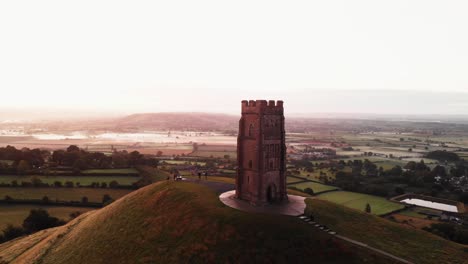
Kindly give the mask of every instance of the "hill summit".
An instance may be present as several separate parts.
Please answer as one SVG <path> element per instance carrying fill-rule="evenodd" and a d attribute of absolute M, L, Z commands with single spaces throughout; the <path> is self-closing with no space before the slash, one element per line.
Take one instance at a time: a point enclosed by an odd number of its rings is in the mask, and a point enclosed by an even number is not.
<path fill-rule="evenodd" d="M 0 245 L 0 263 L 184 263 L 284 263 L 288 262 L 339 263 L 387 263 L 389 262 L 362 249 L 354 248 L 339 241 L 293 217 L 245 213 L 225 206 L 219 200 L 216 194 L 210 188 L 197 184 L 171 181 L 153 184 L 125 196 L 104 208 L 84 214 L 63 226 L 45 230 Z"/>

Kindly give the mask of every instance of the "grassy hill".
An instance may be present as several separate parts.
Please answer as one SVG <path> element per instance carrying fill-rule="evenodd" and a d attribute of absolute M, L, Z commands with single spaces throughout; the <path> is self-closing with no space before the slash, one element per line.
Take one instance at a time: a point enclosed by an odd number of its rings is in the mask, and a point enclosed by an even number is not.
<path fill-rule="evenodd" d="M 325 233 L 302 222 L 294 217 L 246 213 L 224 206 L 213 191 L 201 185 L 171 181 L 153 184 L 125 196 L 105 208 L 84 214 L 64 226 L 42 231 L 30 236 L 17 239 L 0 245 L 0 263 L 182 263 L 302 263 L 306 262 L 321 263 L 393 263 L 388 260 L 361 248 L 339 241 Z"/>
<path fill-rule="evenodd" d="M 355 210 L 324 200 L 320 198 L 310 199 L 306 200 L 307 206 L 306 213 L 314 215 L 316 221 L 329 227 L 336 231 L 340 234 L 367 244 L 395 255 L 416 263 L 428 263 L 445 264 L 467 263 L 468 247 L 441 238 L 425 231 L 413 229 L 403 225 L 395 223 L 380 217 Z"/>

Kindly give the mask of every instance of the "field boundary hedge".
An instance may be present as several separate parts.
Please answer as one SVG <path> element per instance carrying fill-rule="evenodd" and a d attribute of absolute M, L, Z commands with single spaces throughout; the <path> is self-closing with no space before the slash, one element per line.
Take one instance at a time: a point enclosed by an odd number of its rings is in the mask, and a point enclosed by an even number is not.
<path fill-rule="evenodd" d="M 81 207 L 86 207 L 99 208 L 103 207 L 103 203 L 90 202 L 84 203 L 77 201 L 55 201 L 51 200 L 47 202 L 46 202 L 41 199 L 11 199 L 7 200 L 3 199 L 4 200 L 0 200 L 0 204 L 30 204 L 39 205 L 56 206 L 60 206 Z"/>

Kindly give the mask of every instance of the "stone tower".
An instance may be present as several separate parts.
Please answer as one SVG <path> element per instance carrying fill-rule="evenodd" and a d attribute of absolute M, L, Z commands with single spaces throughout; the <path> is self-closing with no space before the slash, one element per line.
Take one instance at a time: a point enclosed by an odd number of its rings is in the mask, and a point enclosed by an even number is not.
<path fill-rule="evenodd" d="M 256 100 L 244 101 L 242 103 L 242 115 L 239 123 L 238 142 L 237 149 L 238 169 L 236 181 L 236 197 L 240 199 L 248 201 L 252 204 L 257 205 L 263 205 L 271 203 L 283 202 L 287 201 L 286 182 L 286 178 L 285 174 L 286 168 L 285 158 L 286 152 L 283 101 L 276 101 Z"/>

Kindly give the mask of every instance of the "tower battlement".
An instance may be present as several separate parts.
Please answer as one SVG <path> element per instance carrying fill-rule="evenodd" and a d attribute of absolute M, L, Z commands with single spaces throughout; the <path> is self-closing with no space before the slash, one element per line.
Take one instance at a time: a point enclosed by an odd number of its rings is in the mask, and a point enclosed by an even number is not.
<path fill-rule="evenodd" d="M 275 102 L 275 100 L 252 100 L 246 101 L 248 100 L 243 100 L 242 103 L 242 113 L 262 113 L 279 114 L 283 114 L 284 112 L 283 103 L 282 99 Z"/>

